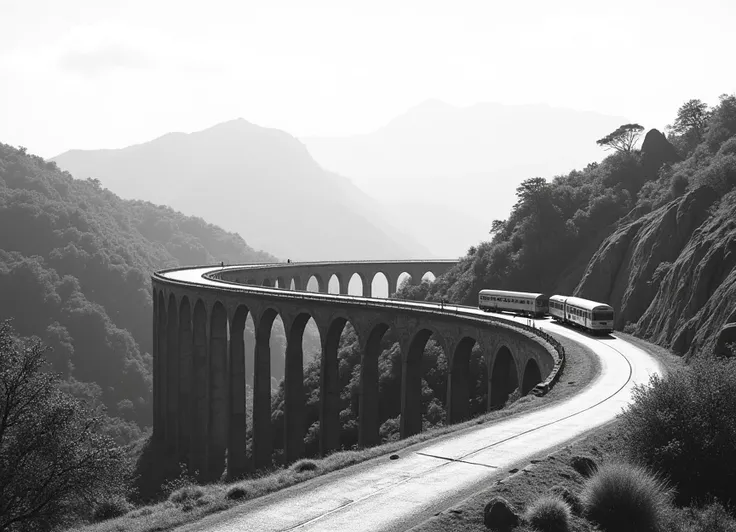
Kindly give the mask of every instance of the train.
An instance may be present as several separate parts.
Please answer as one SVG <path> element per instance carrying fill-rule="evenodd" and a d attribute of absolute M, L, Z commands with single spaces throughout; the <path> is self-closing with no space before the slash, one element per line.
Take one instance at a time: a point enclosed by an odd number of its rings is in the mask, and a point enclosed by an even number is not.
<path fill-rule="evenodd" d="M 614 309 L 610 305 L 581 298 L 561 295 L 554 295 L 547 298 L 546 294 L 484 289 L 479 292 L 479 308 L 486 312 L 510 312 L 535 318 L 541 318 L 549 315 L 554 320 L 569 324 L 583 329 L 593 334 L 609 334 L 613 331 L 615 315 Z"/>

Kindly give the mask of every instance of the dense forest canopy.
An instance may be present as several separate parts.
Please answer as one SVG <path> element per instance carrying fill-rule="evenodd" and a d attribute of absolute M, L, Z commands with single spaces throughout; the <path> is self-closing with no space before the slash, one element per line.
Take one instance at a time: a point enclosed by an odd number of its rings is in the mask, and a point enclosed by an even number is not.
<path fill-rule="evenodd" d="M 198 218 L 185 216 L 167 207 L 140 201 L 124 201 L 93 180 L 78 180 L 39 157 L 27 154 L 25 149 L 0 144 L 0 319 L 13 318 L 13 325 L 19 335 L 38 337 L 54 349 L 48 355 L 55 370 L 61 372 L 68 390 L 107 407 L 109 415 L 115 419 L 109 428 L 120 441 L 129 441 L 140 436 L 140 428 L 151 424 L 151 318 L 152 312 L 150 276 L 154 270 L 184 265 L 244 262 L 271 262 L 277 260 L 266 253 L 253 250 L 236 234 L 226 232 Z"/>

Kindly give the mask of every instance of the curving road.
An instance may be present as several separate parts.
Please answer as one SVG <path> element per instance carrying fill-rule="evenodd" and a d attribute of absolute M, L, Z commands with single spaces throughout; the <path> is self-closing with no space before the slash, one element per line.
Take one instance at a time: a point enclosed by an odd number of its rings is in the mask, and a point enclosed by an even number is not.
<path fill-rule="evenodd" d="M 593 382 L 576 396 L 541 409 L 477 428 L 472 428 L 402 450 L 398 461 L 381 457 L 341 470 L 257 499 L 188 526 L 183 530 L 226 531 L 390 531 L 406 530 L 487 486 L 492 479 L 506 475 L 509 468 L 539 453 L 556 447 L 613 419 L 630 400 L 634 385 L 647 383 L 650 376 L 663 370 L 656 360 L 635 346 L 617 337 L 595 338 L 547 320 L 536 320 L 536 326 L 571 339 L 588 347 L 600 358 L 601 372 Z M 167 277 L 200 284 L 232 286 L 231 284 L 202 278 L 203 269 L 166 273 Z M 475 316 L 488 315 L 477 308 L 446 306 L 444 311 Z M 437 308 L 435 304 L 422 302 L 401 302 L 401 306 Z M 517 318 L 522 323 L 528 318 Z"/>

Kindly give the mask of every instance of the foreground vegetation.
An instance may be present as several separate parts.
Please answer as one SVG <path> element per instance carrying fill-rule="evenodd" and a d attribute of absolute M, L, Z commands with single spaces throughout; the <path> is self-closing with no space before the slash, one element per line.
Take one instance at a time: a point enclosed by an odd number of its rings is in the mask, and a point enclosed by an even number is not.
<path fill-rule="evenodd" d="M 487 489 L 425 523 L 416 530 L 423 532 L 463 532 L 487 530 L 483 509 L 488 501 L 501 499 L 518 514 L 518 525 L 510 529 L 521 531 L 557 532 L 599 530 L 603 532 L 643 531 L 652 532 L 706 532 L 736 530 L 734 468 L 732 462 L 736 452 L 736 440 L 733 436 L 733 421 L 736 417 L 736 358 L 724 359 L 700 356 L 690 364 L 673 367 L 664 377 L 654 377 L 648 385 L 637 387 L 633 403 L 613 423 L 550 455 L 537 457 L 513 470 L 513 474 L 496 482 Z"/>

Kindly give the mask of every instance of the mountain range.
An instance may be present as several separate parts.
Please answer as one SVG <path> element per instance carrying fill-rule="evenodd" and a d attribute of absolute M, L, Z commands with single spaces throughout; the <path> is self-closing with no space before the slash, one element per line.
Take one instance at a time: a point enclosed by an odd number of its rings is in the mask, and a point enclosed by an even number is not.
<path fill-rule="evenodd" d="M 382 259 L 425 258 L 433 256 L 430 251 L 387 221 L 390 217 L 381 204 L 355 186 L 349 179 L 321 168 L 310 155 L 304 145 L 288 133 L 255 125 L 243 119 L 235 119 L 195 133 L 170 133 L 149 142 L 120 149 L 96 150 L 71 150 L 51 159 L 75 177 L 98 179 L 102 185 L 124 198 L 139 199 L 167 205 L 186 214 L 199 216 L 230 231 L 237 232 L 255 248 L 265 249 L 283 259 L 302 260 Z"/>

